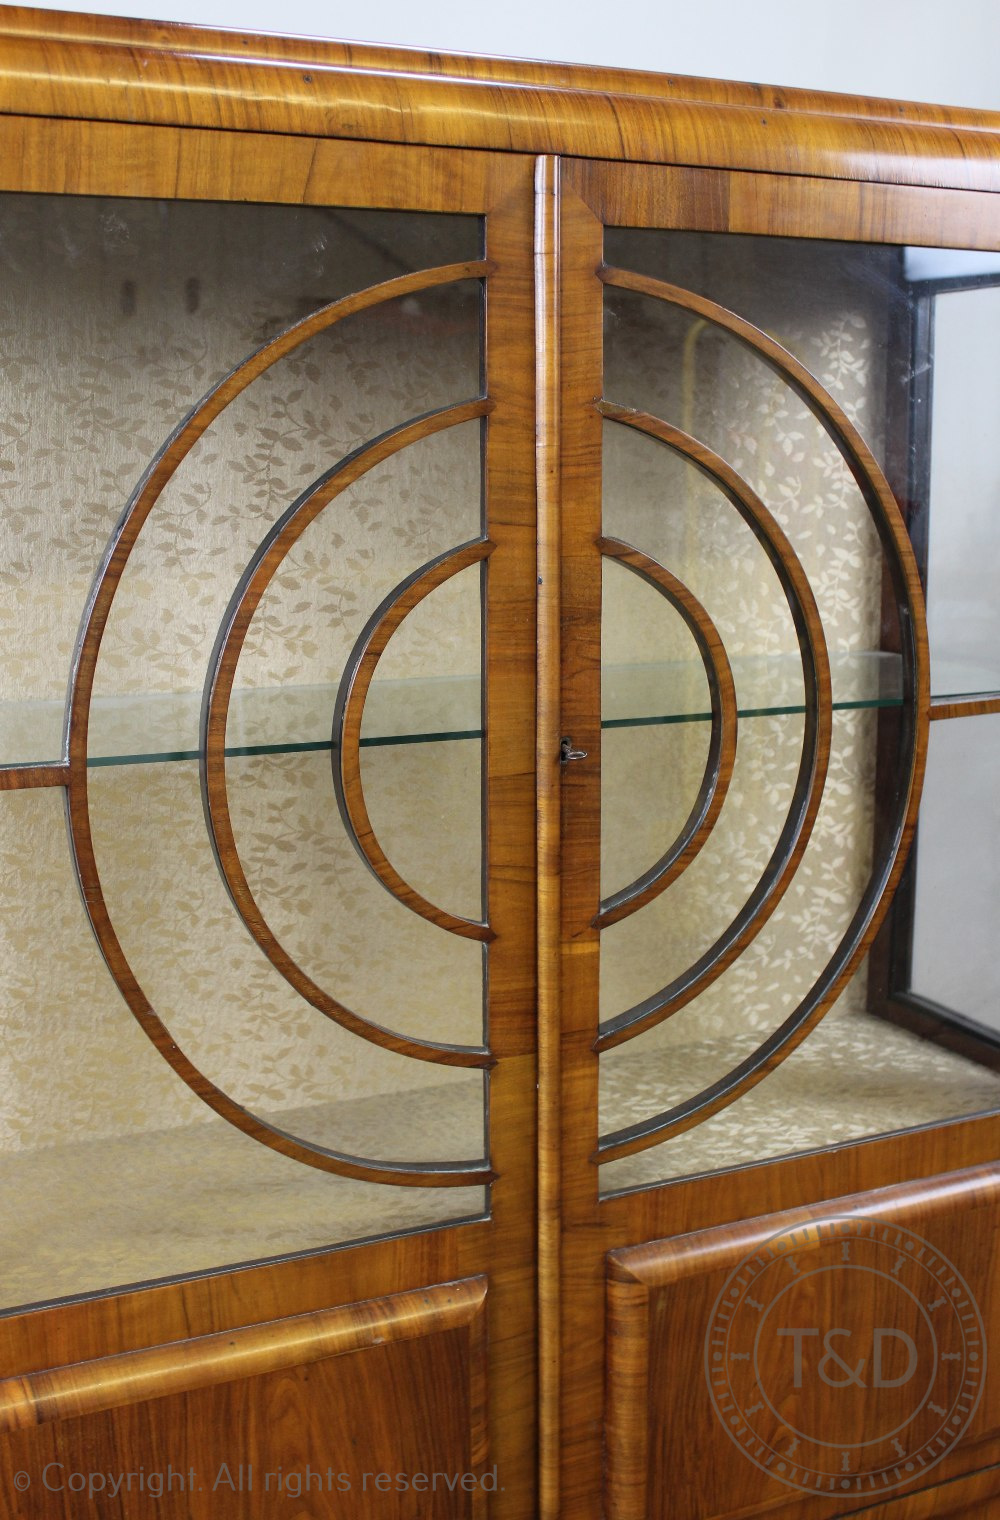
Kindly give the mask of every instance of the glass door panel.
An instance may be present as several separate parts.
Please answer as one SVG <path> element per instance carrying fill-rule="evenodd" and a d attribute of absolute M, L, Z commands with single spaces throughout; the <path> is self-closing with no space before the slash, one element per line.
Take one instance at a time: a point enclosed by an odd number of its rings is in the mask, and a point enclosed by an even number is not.
<path fill-rule="evenodd" d="M 4 811 L 2 1173 L 8 1233 L 0 1306 L 32 1302 L 481 1216 L 487 1201 L 483 713 L 484 529 L 481 221 L 477 216 L 7 194 L 0 198 L 6 546 L 0 760 L 8 769 Z"/>
<path fill-rule="evenodd" d="M 919 774 L 915 734 L 926 720 L 925 663 L 910 630 L 923 617 L 913 561 L 884 476 L 888 471 L 922 553 L 915 483 L 924 467 L 924 371 L 913 363 L 925 290 L 914 282 L 911 250 L 846 243 L 611 228 L 605 234 L 603 517 L 604 586 L 600 1054 L 602 1191 L 614 1190 L 1000 1107 L 1000 1081 L 991 1069 L 875 1018 L 879 971 L 862 958 L 914 803 L 908 779 Z M 622 879 L 665 861 L 679 837 L 683 855 L 623 902 Z M 964 651 L 933 658 L 931 692 L 944 698 Z M 964 684 L 988 702 L 994 685 L 986 657 Z M 965 521 L 985 521 L 990 485 L 976 482 Z"/>

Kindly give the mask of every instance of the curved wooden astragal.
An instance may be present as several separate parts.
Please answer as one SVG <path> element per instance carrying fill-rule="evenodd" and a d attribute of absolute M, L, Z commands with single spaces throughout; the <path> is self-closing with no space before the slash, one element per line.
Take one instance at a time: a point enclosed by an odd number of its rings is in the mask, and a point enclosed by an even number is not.
<path fill-rule="evenodd" d="M 485 1047 L 456 1046 L 416 1040 L 379 1026 L 348 1010 L 316 984 L 281 945 L 254 896 L 240 860 L 229 809 L 225 756 L 227 714 L 240 654 L 259 601 L 288 552 L 308 526 L 331 501 L 373 467 L 413 443 L 451 427 L 487 415 L 490 401 L 478 399 L 434 412 L 392 430 L 344 458 L 303 492 L 261 542 L 230 602 L 222 622 L 206 674 L 201 721 L 201 782 L 206 821 L 217 863 L 234 906 L 254 940 L 292 987 L 312 1006 L 353 1033 L 400 1054 L 445 1065 L 483 1067 L 492 1063 Z"/>
<path fill-rule="evenodd" d="M 468 238 L 482 237 L 485 261 L 417 274 L 319 312 L 222 383 L 206 401 L 213 415 L 259 372 L 329 320 L 446 278 L 481 279 L 481 385 L 443 395 L 450 402 L 483 392 L 497 407 L 482 427 L 482 518 L 437 539 L 393 571 L 360 616 L 417 562 L 449 544 L 490 539 L 496 548 L 465 573 L 486 583 L 483 664 L 484 898 L 459 899 L 457 909 L 484 920 L 496 937 L 469 941 L 468 954 L 407 916 L 414 934 L 485 968 L 483 1010 L 497 1069 L 460 1079 L 478 1109 L 484 1087 L 489 1159 L 496 1174 L 487 1203 L 452 1192 L 400 1195 L 423 1207 L 399 1211 L 392 1189 L 324 1180 L 308 1237 L 286 1225 L 306 1215 L 319 1175 L 289 1162 L 278 1213 L 240 1261 L 216 1247 L 217 1229 L 103 1242 L 97 1254 L 71 1250 L 74 1227 L 94 1234 L 82 1195 L 56 1236 L 71 1243 L 25 1263 L 38 1286 L 4 1313 L 2 1338 L 7 1373 L 0 1389 L 17 1429 L 8 1430 L 9 1465 L 38 1473 L 51 1456 L 68 1473 L 85 1446 L 106 1456 L 106 1469 L 162 1467 L 158 1454 L 175 1452 L 174 1469 L 214 1472 L 229 1428 L 245 1437 L 239 1459 L 260 1472 L 316 1470 L 334 1431 L 360 1477 L 404 1470 L 497 1475 L 496 1520 L 689 1520 L 709 1503 L 721 1520 L 753 1509 L 809 1509 L 806 1493 L 784 1495 L 774 1474 L 747 1466 L 749 1449 L 715 1429 L 705 1378 L 707 1313 L 721 1280 L 769 1243 L 849 1214 L 898 1242 L 932 1241 L 935 1269 L 955 1261 L 964 1296 L 942 1305 L 940 1319 L 959 1314 L 971 1294 L 992 1308 L 1000 1217 L 1000 1117 L 992 1100 L 955 1102 L 924 1039 L 919 1093 L 908 1083 L 905 1104 L 879 1107 L 880 1085 L 862 1082 L 863 1042 L 843 1051 L 816 1091 L 835 1085 L 844 1099 L 843 1142 L 793 1117 L 778 1154 L 752 1094 L 701 1131 L 704 1144 L 689 1150 L 686 1137 L 604 1167 L 704 1121 L 751 1088 L 808 1034 L 800 1056 L 823 1037 L 813 1026 L 868 949 L 874 949 L 866 999 L 874 1015 L 908 1011 L 890 995 L 910 961 L 907 895 L 874 944 L 913 831 L 927 742 L 926 634 L 916 565 L 876 468 L 856 434 L 796 362 L 734 314 L 663 282 L 603 266 L 618 262 L 671 271 L 684 267 L 722 272 L 731 253 L 748 314 L 815 335 L 846 314 L 866 414 L 885 439 L 886 472 L 909 516 L 922 561 L 927 510 L 929 384 L 944 392 L 945 376 L 926 365 L 925 326 L 935 297 L 912 285 L 901 251 L 910 248 L 1000 250 L 1000 114 L 639 72 L 279 37 L 0 7 L 0 155 L 3 191 L 24 197 L 30 224 L 60 228 L 62 198 L 74 199 L 99 232 L 101 289 L 81 278 L 74 315 L 107 311 L 109 331 L 136 312 L 123 349 L 149 350 L 147 315 L 185 309 L 210 341 L 211 313 L 192 310 L 211 286 L 239 303 L 257 284 L 243 238 L 232 271 L 197 234 L 198 207 L 258 208 L 279 223 L 287 215 L 290 258 L 300 261 L 309 221 L 379 243 L 377 268 L 395 272 L 406 258 L 407 223 L 426 218 L 416 246 L 431 247 L 444 218 L 465 218 Z M 827 459 L 810 461 L 808 522 L 825 536 L 883 670 L 905 657 L 906 707 L 880 684 L 877 711 L 859 718 L 840 716 L 836 675 L 832 739 L 844 739 L 845 789 L 834 796 L 834 762 L 804 865 L 744 959 L 774 973 L 775 1013 L 763 1032 L 731 1055 L 732 1071 L 713 1087 L 671 1060 L 655 1030 L 630 1048 L 630 1059 L 597 1058 L 601 1014 L 620 1013 L 631 993 L 601 1008 L 601 910 L 614 915 L 623 904 L 600 899 L 602 439 L 638 416 L 601 417 L 598 397 L 629 399 L 602 378 L 609 348 L 601 310 L 611 284 L 616 304 L 644 306 L 638 330 L 655 342 L 649 302 L 669 302 L 673 328 L 661 351 L 665 363 L 684 366 L 684 323 L 710 325 L 713 354 L 742 341 L 760 363 L 770 363 L 832 429 L 878 524 L 888 568 L 883 572 L 861 503 L 849 503 L 850 543 L 840 534 L 839 492 L 811 489 Z M 94 665 L 121 569 L 159 489 L 210 418 L 198 408 L 154 460 L 106 554 L 84 619 L 70 697 L 66 757 L 57 747 L 0 771 L 0 789 L 33 789 L 7 804 L 27 891 L 11 910 L 38 930 L 13 951 L 29 966 L 51 938 L 56 995 L 75 967 L 87 972 L 44 859 L 30 858 L 54 801 L 46 786 L 65 790 L 83 898 L 102 951 L 145 1034 L 177 1073 L 220 1115 L 263 1145 L 329 1172 L 390 1184 L 480 1183 L 488 1178 L 477 1121 L 463 1152 L 477 1159 L 422 1169 L 403 1141 L 389 1163 L 304 1148 L 280 1127 L 293 1123 L 270 1107 L 261 1120 L 222 1094 L 179 1052 L 137 981 L 145 982 L 145 950 L 137 945 L 134 962 L 109 875 L 103 890 L 103 814 L 93 771 L 89 816 L 86 764 L 97 761 Z M 915 1443 L 931 1433 L 908 1425 L 913 1441 L 884 1445 L 885 1470 L 876 1474 L 873 1445 L 830 1451 L 826 1508 L 911 1518 L 1000 1504 L 1000 1470 L 986 1464 L 992 1428 L 978 1396 L 999 1316 L 973 1317 L 982 1349 L 970 1366 L 937 1355 L 946 1376 L 937 1404 L 954 1408 L 953 1394 L 965 1399 L 970 1423 L 939 1456 Z M 87 503 L 103 499 L 100 418 L 74 464 L 71 439 L 53 468 L 21 469 L 53 433 L 51 407 L 30 417 L 16 449 L 14 534 L 44 526 L 59 570 L 72 570 L 86 524 L 77 523 L 72 481 L 79 476 Z M 726 745 L 714 791 L 699 765 L 712 741 L 708 699 L 699 699 L 698 766 L 669 832 L 705 807 L 675 863 L 664 857 L 628 890 L 658 919 L 685 889 L 675 867 L 706 837 L 686 883 L 713 877 L 723 832 L 739 801 L 741 754 L 710 835 L 711 809 L 720 807 Z M 835 869 L 841 828 L 852 835 L 850 881 L 861 872 L 847 905 L 836 909 L 836 939 L 859 910 L 841 947 L 824 943 L 795 991 L 765 942 L 785 918 L 795 953 L 792 899 L 815 863 Z M 157 203 L 184 205 L 195 256 L 191 269 L 136 258 L 111 260 L 99 203 L 149 211 L 152 248 Z M 45 578 L 38 628 L 52 631 L 35 664 L 46 673 L 61 646 L 58 621 L 76 582 L 48 580 L 51 551 L 14 568 L 20 597 Z M 169 1194 L 180 1208 L 208 1177 L 185 1180 L 175 1145 L 149 1144 L 151 1199 Z M 67 1146 L 47 1147 L 39 1162 L 70 1183 L 103 1149 L 66 1120 Z M 254 1181 L 266 1158 L 247 1138 L 245 1181 L 220 1172 L 224 1240 L 230 1219 L 243 1231 L 238 1193 L 260 1195 Z M 818 1413 L 817 1430 L 834 1424 L 843 1399 L 812 1379 L 804 1400 L 783 1397 L 777 1416 Z M 738 960 L 704 998 L 687 1006 L 695 1030 L 712 994 L 732 1004 L 725 1023 L 738 1025 L 747 1009 Z M 264 910 L 278 914 L 253 868 L 236 806 L 242 763 L 222 762 L 221 732 L 212 734 L 213 765 L 228 764 L 236 838 Z M 45 280 L 48 253 L 29 274 L 46 333 L 62 331 L 59 281 Z M 449 1026 L 417 1024 L 416 1002 L 368 1000 L 362 1006 L 386 1021 L 448 1038 Z M 994 687 L 943 699 L 932 716 L 949 719 L 1000 708 Z M 600 1122 L 635 1060 L 650 1085 L 648 1099 Z M 781 721 L 794 732 L 791 774 L 749 890 L 785 823 L 804 717 Z M 75 1050 L 87 993 L 52 1029 L 64 1068 Z M 487 1052 L 415 1049 L 409 1055 L 464 1070 L 486 1070 Z M 392 351 L 377 335 L 367 371 L 371 384 L 397 390 Z M 838 1311 L 834 1272 L 804 1323 L 852 1323 Z M 883 1426 L 902 1433 L 915 1383 L 888 1391 Z M 773 504 L 811 579 L 825 618 L 826 602 L 799 526 Z M 362 720 L 363 653 L 340 716 L 347 732 Z M 388 1142 L 298 1126 L 350 1149 L 390 1150 Z M 23 352 L 34 367 L 40 350 L 35 305 L 25 307 Z M 330 505 L 330 528 L 344 520 L 375 474 Z M 420 355 L 419 371 L 446 382 L 448 350 Z M 117 773 L 115 789 L 145 803 L 142 771 Z M 662 852 L 652 785 L 648 851 L 636 874 Z M 779 623 L 787 631 L 785 598 L 764 613 L 768 650 Z M 729 623 L 700 579 L 690 579 L 727 640 Z M 110 817 L 121 855 L 134 835 L 127 812 Z M 236 686 L 277 585 L 255 613 Z M 251 551 L 215 591 L 221 613 Z M 208 1493 L 186 1495 L 192 1520 L 209 1520 Z M 763 1355 L 759 1376 L 787 1375 L 787 1358 Z M 715 1147 L 712 1131 L 744 1129 L 741 1145 Z M 368 846 L 348 774 L 345 795 L 362 845 Z M 681 409 L 663 412 L 692 439 L 699 428 Z M 622 941 L 649 928 L 638 911 L 617 932 Z M 357 760 L 351 737 L 333 761 L 348 773 Z M 806 1107 L 797 1057 L 784 1079 Z M 382 949 L 363 928 L 356 955 L 380 956 Z M 894 1035 L 877 1024 L 867 1026 L 886 1056 Z M 295 996 L 268 965 L 258 969 L 285 998 Z M 781 271 L 815 267 L 825 287 Z M 587 757 L 560 763 L 562 738 Z M 819 682 L 807 721 L 820 733 Z M 427 504 L 439 524 L 449 515 L 445 498 Z M 240 1137 L 211 1116 L 239 1158 Z M 45 1509 L 36 1479 L 22 1502 Z M 359 1050 L 362 1064 L 383 1066 L 371 1044 Z M 36 1132 L 52 1112 L 50 1100 L 36 1104 Z M 302 488 L 296 483 L 249 547 Z M 383 888 L 360 882 L 388 916 Z M 707 510 L 730 518 L 732 503 L 721 496 Z M 739 715 L 739 752 L 755 726 Z M 372 1115 L 405 1096 L 383 1091 Z M 411 819 L 422 804 L 419 788 L 402 811 Z M 72 556 L 51 540 L 72 530 Z M 359 1038 L 380 1043 L 384 1032 L 356 1027 Z M 314 476 L 334 464 L 340 448 L 315 464 Z M 716 932 L 706 929 L 688 956 L 693 959 Z M 659 570 L 618 559 L 630 575 Z M 424 398 L 392 419 L 439 404 Z M 628 373 L 643 354 L 621 349 Z M 387 673 L 391 642 L 371 681 Z M 59 1292 L 72 1265 L 65 1298 L 33 1301 Z M 848 1419 L 843 1438 L 871 1421 Z M 379 826 L 370 771 L 367 801 Z"/>
<path fill-rule="evenodd" d="M 598 408 L 606 418 L 641 431 L 685 458 L 711 480 L 736 509 L 760 543 L 782 587 L 794 625 L 802 659 L 805 694 L 805 716 L 801 759 L 786 820 L 758 883 L 742 908 L 718 938 L 689 968 L 660 991 L 602 1024 L 595 1048 L 606 1050 L 663 1021 L 688 1003 L 724 971 L 760 931 L 783 897 L 810 837 L 820 805 L 828 765 L 832 724 L 832 694 L 829 660 L 819 612 L 803 568 L 780 525 L 749 485 L 711 449 L 659 419 L 602 401 Z"/>
<path fill-rule="evenodd" d="M 487 923 L 458 916 L 431 903 L 404 880 L 387 859 L 374 832 L 365 803 L 361 773 L 360 744 L 364 705 L 377 664 L 394 632 L 419 602 L 456 573 L 486 559 L 494 548 L 491 541 L 481 538 L 443 553 L 410 574 L 382 601 L 360 634 L 345 665 L 335 704 L 331 748 L 334 787 L 344 827 L 359 856 L 389 893 L 416 914 L 458 936 L 487 941 L 494 937 Z"/>
<path fill-rule="evenodd" d="M 656 863 L 633 882 L 603 901 L 594 925 L 602 928 L 626 917 L 657 897 L 684 871 L 704 846 L 721 811 L 735 765 L 738 726 L 736 696 L 732 671 L 717 629 L 699 600 L 663 566 L 631 546 L 611 538 L 601 538 L 599 546 L 605 556 L 619 562 L 660 592 L 681 616 L 697 644 L 707 675 L 712 716 L 708 751 L 702 782 L 690 813 L 678 835 Z"/>
<path fill-rule="evenodd" d="M 901 847 L 915 823 L 923 774 L 930 701 L 923 612 L 917 573 L 907 535 L 888 482 L 860 434 L 834 400 L 797 359 L 773 339 L 736 314 L 710 300 L 657 279 L 603 266 L 598 273 L 605 284 L 675 305 L 723 329 L 762 360 L 787 383 L 832 438 L 858 486 L 879 534 L 897 604 L 901 637 L 903 698 L 900 752 L 903 757 L 903 779 L 856 913 L 821 975 L 791 1014 L 754 1052 L 708 1088 L 668 1110 L 600 1138 L 595 1159 L 602 1163 L 620 1159 L 698 1124 L 742 1096 L 789 1055 L 830 1008 L 860 962 L 888 908 L 902 866 Z M 606 1048 L 650 1026 L 678 1006 L 669 988 L 603 1026 L 597 1048 Z M 601 411 L 678 447 L 676 431 L 655 419 L 635 420 L 635 415 L 602 403 Z M 821 706 L 832 699 L 810 690 L 807 677 L 805 724 L 825 721 Z M 681 449 L 701 469 L 697 455 L 704 447 L 688 439 Z M 688 988 L 693 967 L 671 986 Z M 771 863 L 783 869 L 776 850 Z M 800 841 L 793 864 L 802 856 Z"/>
<path fill-rule="evenodd" d="M 464 1186 L 487 1182 L 492 1174 L 486 1161 L 423 1163 L 374 1160 L 326 1148 L 292 1136 L 242 1107 L 209 1080 L 180 1049 L 141 988 L 116 934 L 97 868 L 90 820 L 87 763 L 90 705 L 101 642 L 121 578 L 140 531 L 171 477 L 213 420 L 263 372 L 312 337 L 350 315 L 424 289 L 486 275 L 487 264 L 481 260 L 420 271 L 373 286 L 325 306 L 259 348 L 213 387 L 165 441 L 139 482 L 108 545 L 88 599 L 75 650 L 65 721 L 66 807 L 72 859 L 85 909 L 108 968 L 137 1022 L 176 1074 L 218 1115 L 269 1148 L 318 1169 L 360 1179 L 416 1186 Z M 491 403 L 481 399 L 410 422 L 348 456 L 325 475 L 287 512 L 278 527 L 292 523 L 257 597 L 290 543 L 329 499 L 382 458 L 442 428 L 487 413 Z M 486 1048 L 443 1045 L 412 1040 L 354 1015 L 316 988 L 312 1004 L 357 1035 L 392 1051 L 446 1065 L 485 1069 L 492 1061 Z M 234 648 L 213 706 L 215 663 L 210 669 L 202 720 L 202 780 L 205 797 L 210 797 L 221 766 L 224 790 L 225 709 L 239 650 Z M 206 803 L 215 852 L 231 895 L 234 881 L 246 883 L 234 848 L 220 857 L 217 836 L 219 812 Z M 238 591 L 239 606 L 249 606 Z"/>

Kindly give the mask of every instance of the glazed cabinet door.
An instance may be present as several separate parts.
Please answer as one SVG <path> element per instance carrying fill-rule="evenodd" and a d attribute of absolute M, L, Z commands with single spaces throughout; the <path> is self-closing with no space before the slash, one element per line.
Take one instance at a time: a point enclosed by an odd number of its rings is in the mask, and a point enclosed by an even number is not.
<path fill-rule="evenodd" d="M 534 512 L 531 164 L 504 157 L 231 133 L 4 118 L 0 119 L 4 569 L 2 733 L 3 1233 L 0 1405 L 3 1510 L 21 1516 L 466 1516 L 534 1514 Z"/>
<path fill-rule="evenodd" d="M 548 899 L 540 993 L 561 1010 L 558 1043 L 542 1028 L 542 1095 L 558 1091 L 560 1122 L 543 1135 L 541 1270 L 552 1356 L 543 1363 L 543 1459 L 549 1516 L 649 1520 L 845 1514 L 877 1505 L 887 1515 L 950 1514 L 999 1492 L 990 1474 L 964 1481 L 997 1461 L 1000 1410 L 985 1371 L 996 1304 L 998 1085 L 995 1039 L 964 1042 L 927 1012 L 946 1004 L 995 1026 L 997 759 L 991 745 L 1000 707 L 995 627 L 997 481 L 991 430 L 980 419 L 995 401 L 1000 212 L 992 197 L 728 172 L 553 162 L 540 168 L 539 243 L 546 280 L 540 313 L 551 362 L 541 390 L 559 443 L 540 478 L 540 508 L 563 567 L 539 613 L 554 709 L 539 713 L 540 768 L 559 804 L 561 888 Z M 925 769 L 933 816 L 892 919 L 887 918 L 913 838 Z"/>

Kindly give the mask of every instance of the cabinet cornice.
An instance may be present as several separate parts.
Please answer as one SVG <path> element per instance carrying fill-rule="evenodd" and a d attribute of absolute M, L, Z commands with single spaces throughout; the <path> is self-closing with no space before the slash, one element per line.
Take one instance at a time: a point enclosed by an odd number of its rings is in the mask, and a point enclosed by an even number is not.
<path fill-rule="evenodd" d="M 1000 114 L 694 78 L 266 36 L 140 21 L 76 16 L 16 7 L 0 7 L 0 108 L 5 112 L 489 149 L 761 171 L 983 190 L 1000 190 Z"/>

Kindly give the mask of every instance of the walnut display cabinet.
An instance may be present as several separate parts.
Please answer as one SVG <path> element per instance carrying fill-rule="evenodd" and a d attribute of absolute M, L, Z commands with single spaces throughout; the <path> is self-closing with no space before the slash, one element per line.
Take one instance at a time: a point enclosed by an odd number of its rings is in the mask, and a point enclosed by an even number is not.
<path fill-rule="evenodd" d="M 1000 975 L 1000 568 L 1000 115 L 653 75 L 460 57 L 6 9 L 0 10 L 0 641 L 0 1178 L 0 1514 L 20 1517 L 657 1520 L 1000 1515 L 1000 1398 L 989 1362 L 1000 1320 Z"/>

